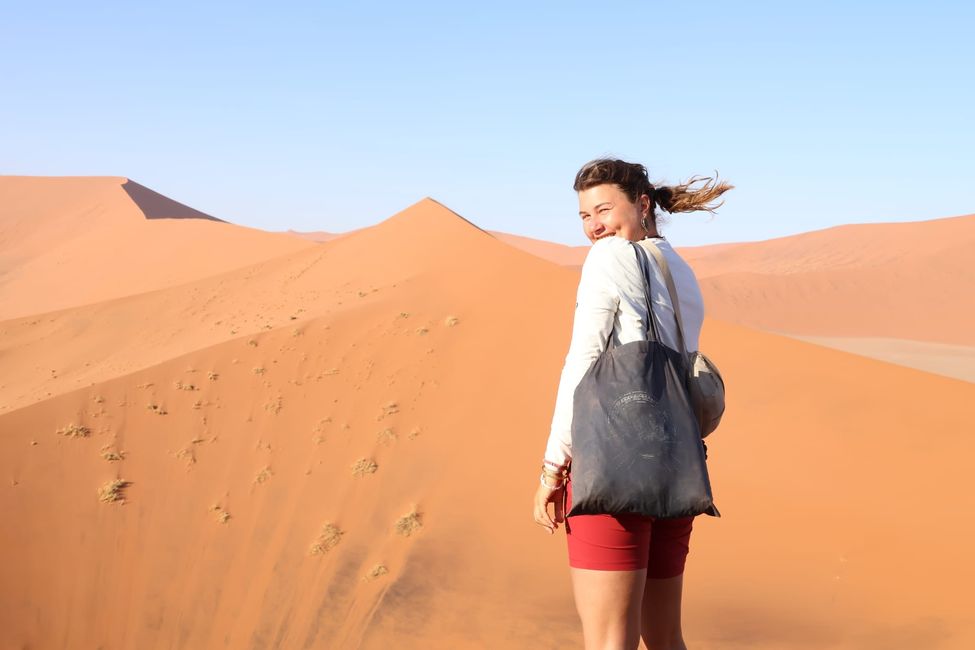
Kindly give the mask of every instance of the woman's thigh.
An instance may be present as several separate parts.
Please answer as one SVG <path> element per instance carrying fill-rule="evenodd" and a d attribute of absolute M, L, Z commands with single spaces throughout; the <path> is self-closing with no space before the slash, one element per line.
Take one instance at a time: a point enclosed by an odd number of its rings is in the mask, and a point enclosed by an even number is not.
<path fill-rule="evenodd" d="M 637 649 L 642 632 L 641 625 L 641 609 L 646 581 L 646 570 L 593 570 L 572 567 L 570 571 L 576 607 L 582 624 L 586 648 L 606 648 Z"/>

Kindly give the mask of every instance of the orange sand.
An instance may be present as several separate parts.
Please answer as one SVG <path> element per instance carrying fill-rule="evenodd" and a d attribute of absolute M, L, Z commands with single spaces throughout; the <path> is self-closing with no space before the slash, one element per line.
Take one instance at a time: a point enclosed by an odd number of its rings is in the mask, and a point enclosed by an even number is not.
<path fill-rule="evenodd" d="M 0 503 L 6 520 L 0 545 L 0 647 L 491 648 L 582 647 L 566 562 L 564 528 L 552 538 L 531 520 L 531 502 L 571 323 L 577 272 L 518 249 L 427 198 L 377 225 L 319 244 L 197 217 L 121 225 L 139 215 L 117 195 L 123 179 L 2 179 L 0 189 L 17 183 L 18 213 L 34 230 L 11 229 L 11 212 L 0 212 L 5 270 L 0 296 L 7 313 L 0 325 Z M 720 428 L 709 438 L 709 461 L 720 518 L 698 518 L 685 577 L 684 630 L 690 648 L 967 648 L 975 645 L 975 624 L 968 597 L 975 574 L 971 558 L 973 497 L 966 480 L 972 441 L 969 408 L 975 385 L 709 317 L 700 346 L 718 363 L 728 384 L 728 409 Z M 70 225 L 97 212 L 103 246 L 145 254 L 104 259 L 81 280 L 93 284 L 73 303 L 79 271 L 59 264 L 45 243 L 56 240 L 82 260 L 89 230 Z M 179 249 L 179 280 L 165 276 L 165 257 L 148 249 L 186 240 L 188 227 L 206 242 Z M 123 478 L 122 501 L 100 502 L 97 488 Z M 341 530 L 334 547 L 311 551 L 328 522 Z M 415 509 L 419 528 L 403 536 L 395 524 Z M 354 475 L 354 462 L 373 459 L 376 472 Z M 69 424 L 88 426 L 88 436 L 58 435 Z M 29 295 L 41 284 L 61 289 L 57 297 Z M 840 270 L 854 280 L 864 271 L 855 266 Z M 108 287 L 96 282 L 123 274 Z"/>

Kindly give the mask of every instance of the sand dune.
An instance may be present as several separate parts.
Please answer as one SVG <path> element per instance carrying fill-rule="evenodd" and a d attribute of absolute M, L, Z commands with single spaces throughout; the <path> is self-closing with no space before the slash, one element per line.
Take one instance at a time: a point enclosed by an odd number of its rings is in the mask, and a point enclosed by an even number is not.
<path fill-rule="evenodd" d="M 356 230 L 345 233 L 335 233 L 324 231 L 299 231 L 288 229 L 285 233 L 293 236 L 320 243 L 333 240 L 347 235 Z"/>
<path fill-rule="evenodd" d="M 0 549 L 11 561 L 0 564 L 0 647 L 153 647 L 506 648 L 581 647 L 581 631 L 570 591 L 563 529 L 551 538 L 531 520 L 530 505 L 571 325 L 577 273 L 510 246 L 429 198 L 378 224 L 325 243 L 154 291 L 0 323 L 4 375 L 0 389 L 0 505 L 7 518 Z M 690 648 L 968 648 L 975 642 L 968 597 L 975 570 L 968 558 L 975 500 L 965 482 L 972 441 L 964 433 L 975 385 L 710 318 L 703 327 L 701 347 L 719 364 L 728 386 L 729 406 L 721 426 L 709 439 L 709 462 L 720 519 L 698 517 L 685 579 L 684 626 Z"/>
<path fill-rule="evenodd" d="M 0 177 L 0 320 L 34 315 L 174 286 L 313 246 L 310 242 L 280 234 L 229 224 L 172 200 L 123 177 Z"/>
<path fill-rule="evenodd" d="M 73 645 L 119 647 L 281 644 L 282 648 L 314 643 L 327 647 L 533 647 L 539 635 L 576 648 L 579 638 L 565 565 L 564 537 L 549 538 L 529 520 L 529 502 L 565 337 L 566 304 L 547 313 L 518 295 L 465 302 L 419 284 L 393 289 L 341 314 L 300 322 L 297 337 L 288 326 L 221 344 L 0 416 L 5 513 L 19 525 L 6 529 L 3 551 L 26 561 L 4 564 L 2 582 L 19 590 L 2 594 L 4 643 L 50 645 L 61 631 L 36 623 L 54 602 L 59 604 Z M 726 419 L 710 441 L 712 479 L 723 518 L 698 520 L 686 577 L 685 624 L 689 643 L 715 648 L 886 647 L 903 638 L 920 647 L 963 647 L 974 640 L 966 598 L 975 570 L 967 558 L 972 532 L 964 513 L 975 505 L 964 480 L 970 441 L 960 429 L 973 386 L 709 320 L 704 338 L 734 391 Z M 497 315 L 528 309 L 562 329 L 558 341 Z M 328 522 L 342 530 L 337 546 L 317 556 L 310 549 Z M 99 502 L 95 490 L 116 478 L 123 479 L 125 504 Z M 416 509 L 422 527 L 408 537 L 396 533 L 396 522 Z M 55 432 L 72 423 L 91 427 L 89 438 L 68 438 Z M 362 457 L 377 462 L 375 473 L 355 477 L 351 466 Z M 105 450 L 125 454 L 121 462 L 102 459 Z M 367 580 L 379 563 L 389 573 Z M 925 590 L 904 590 L 903 584 L 924 583 Z"/>
<path fill-rule="evenodd" d="M 970 297 L 975 286 L 975 268 L 968 262 L 975 251 L 975 214 L 917 222 L 852 224 L 763 241 L 676 248 L 695 270 L 700 282 L 709 316 L 761 330 L 811 337 L 858 338 L 878 337 L 950 345 L 975 345 L 975 302 Z M 500 239 L 547 260 L 570 267 L 581 264 L 588 247 L 574 248 L 497 233 Z"/>
<path fill-rule="evenodd" d="M 686 253 L 700 280 L 709 315 L 759 329 L 825 337 L 883 337 L 969 346 L 975 344 L 975 302 L 970 299 L 975 282 L 975 270 L 969 261 L 975 250 L 975 215 L 919 222 L 850 225 L 760 242 L 744 244 L 705 254 Z"/>
<path fill-rule="evenodd" d="M 498 293 L 524 290 L 525 278 L 531 278 L 537 294 L 550 294 L 552 283 L 562 282 L 562 303 L 554 296 L 545 296 L 540 302 L 553 307 L 570 301 L 577 275 L 505 245 L 435 201 L 427 198 L 379 224 L 325 244 L 316 245 L 258 264 L 157 291 L 45 314 L 0 322 L 0 350 L 10 367 L 19 368 L 15 381 L 0 377 L 0 413 L 83 386 L 153 365 L 189 351 L 321 315 L 341 311 L 373 297 L 374 293 L 422 281 L 426 289 L 488 303 Z"/>
<path fill-rule="evenodd" d="M 782 333 L 788 336 L 820 345 L 945 376 L 975 383 L 975 346 L 954 345 L 911 340 L 880 337 L 830 337 L 804 336 Z"/>
<path fill-rule="evenodd" d="M 581 267 L 589 250 L 590 245 L 578 246 L 568 246 L 557 243 L 496 231 L 488 231 L 501 241 L 514 247 L 556 264 L 569 267 Z"/>

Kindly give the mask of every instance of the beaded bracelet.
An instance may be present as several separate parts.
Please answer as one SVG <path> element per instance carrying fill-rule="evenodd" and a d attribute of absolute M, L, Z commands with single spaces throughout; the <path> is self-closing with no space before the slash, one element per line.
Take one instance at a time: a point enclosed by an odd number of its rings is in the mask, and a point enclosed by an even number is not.
<path fill-rule="evenodd" d="M 547 488 L 555 490 L 563 487 L 565 482 L 563 481 L 556 485 L 551 485 L 545 482 L 545 475 L 544 473 L 540 475 L 540 483 Z"/>

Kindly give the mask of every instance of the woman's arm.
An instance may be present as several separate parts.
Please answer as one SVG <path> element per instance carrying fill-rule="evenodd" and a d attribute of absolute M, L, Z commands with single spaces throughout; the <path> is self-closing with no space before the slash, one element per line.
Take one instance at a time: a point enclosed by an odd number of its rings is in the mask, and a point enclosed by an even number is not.
<path fill-rule="evenodd" d="M 581 378 L 606 347 L 613 328 L 620 299 L 618 288 L 611 273 L 618 263 L 616 257 L 621 247 L 629 247 L 629 243 L 614 237 L 608 237 L 594 243 L 587 255 L 582 268 L 580 282 L 578 286 L 571 339 L 560 377 L 550 432 L 544 456 L 544 465 L 555 470 L 563 470 L 571 456 L 571 428 L 574 392 Z"/>

